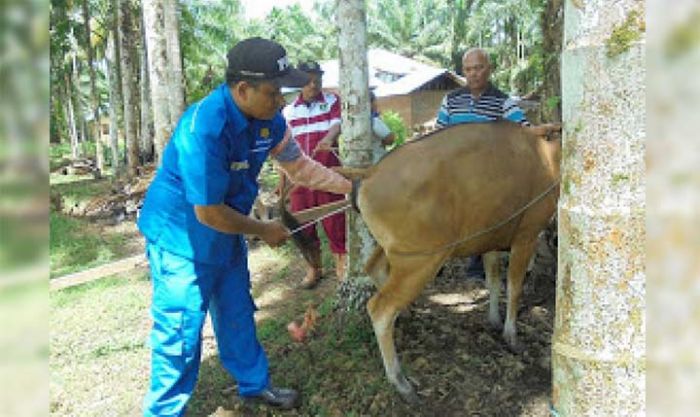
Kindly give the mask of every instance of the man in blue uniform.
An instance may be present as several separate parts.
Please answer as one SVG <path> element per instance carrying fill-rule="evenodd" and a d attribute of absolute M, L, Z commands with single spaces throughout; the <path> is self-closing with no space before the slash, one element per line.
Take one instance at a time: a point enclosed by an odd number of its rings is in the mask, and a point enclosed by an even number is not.
<path fill-rule="evenodd" d="M 270 246 L 277 246 L 289 237 L 289 231 L 278 221 L 257 221 L 248 216 L 258 191 L 257 176 L 267 155 L 273 156 L 292 181 L 309 187 L 346 195 L 352 189 L 349 181 L 305 156 L 290 137 L 285 120 L 278 111 L 283 103 L 280 86 L 301 87 L 307 82 L 307 75 L 289 66 L 285 49 L 275 42 L 259 38 L 251 38 L 240 42 L 229 51 L 226 82 L 184 113 L 162 155 L 162 163 L 147 193 L 138 221 L 139 228 L 145 237 L 153 284 L 152 314 L 154 322 L 150 340 L 152 355 L 150 389 L 144 401 L 144 416 L 182 416 L 194 388 L 199 370 L 201 347 L 201 329 L 208 310 L 211 315 L 221 361 L 226 370 L 237 380 L 239 396 L 282 408 L 298 407 L 300 395 L 294 390 L 274 387 L 270 381 L 267 358 L 257 339 L 254 318 L 255 305 L 251 296 L 245 234 L 257 235 Z"/>

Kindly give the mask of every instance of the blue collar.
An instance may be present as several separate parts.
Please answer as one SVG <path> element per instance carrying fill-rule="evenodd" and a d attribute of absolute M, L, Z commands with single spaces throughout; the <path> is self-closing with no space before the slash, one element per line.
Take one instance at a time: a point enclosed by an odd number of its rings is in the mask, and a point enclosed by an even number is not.
<path fill-rule="evenodd" d="M 234 101 L 227 84 L 223 83 L 217 88 L 222 96 L 226 109 L 226 117 L 231 123 L 237 135 L 238 134 L 244 131 L 250 123 L 246 116 L 241 111 Z"/>

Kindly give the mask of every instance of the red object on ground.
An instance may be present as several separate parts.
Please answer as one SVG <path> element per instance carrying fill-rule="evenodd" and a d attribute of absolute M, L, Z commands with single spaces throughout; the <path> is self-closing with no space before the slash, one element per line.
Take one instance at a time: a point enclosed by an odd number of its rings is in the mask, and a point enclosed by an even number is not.
<path fill-rule="evenodd" d="M 300 343 L 304 341 L 307 335 L 306 330 L 298 325 L 296 321 L 293 321 L 288 324 L 287 329 L 289 333 L 291 338 L 296 342 Z"/>

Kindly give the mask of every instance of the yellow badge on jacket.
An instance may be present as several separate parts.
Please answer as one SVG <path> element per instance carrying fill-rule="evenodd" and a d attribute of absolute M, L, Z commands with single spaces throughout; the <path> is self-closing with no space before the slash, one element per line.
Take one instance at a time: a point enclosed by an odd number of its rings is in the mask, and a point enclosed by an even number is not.
<path fill-rule="evenodd" d="M 260 137 L 264 138 L 268 138 L 270 134 L 270 129 L 265 127 L 260 129 Z"/>
<path fill-rule="evenodd" d="M 247 160 L 245 161 L 235 161 L 230 164 L 230 170 L 234 171 L 245 170 L 249 168 L 249 164 Z"/>

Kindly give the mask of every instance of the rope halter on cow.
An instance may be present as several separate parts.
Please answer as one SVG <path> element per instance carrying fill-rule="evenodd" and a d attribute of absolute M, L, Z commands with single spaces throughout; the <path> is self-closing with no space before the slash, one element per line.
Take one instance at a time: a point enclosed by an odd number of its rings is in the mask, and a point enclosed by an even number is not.
<path fill-rule="evenodd" d="M 392 251 L 392 254 L 403 256 L 423 256 L 432 255 L 455 247 L 468 241 L 489 233 L 500 228 L 509 223 L 524 212 L 529 208 L 544 198 L 559 185 L 560 181 L 558 180 L 551 184 L 548 188 L 515 212 L 507 218 L 487 228 L 471 234 L 461 239 L 442 246 L 436 249 L 427 251 Z M 306 228 L 316 224 L 321 221 L 329 217 L 342 212 L 351 207 L 351 202 L 347 200 L 347 204 L 340 207 L 290 231 L 290 235 L 295 234 Z"/>
<path fill-rule="evenodd" d="M 433 255 L 460 245 L 470 240 L 477 238 L 500 228 L 509 223 L 524 212 L 529 208 L 541 200 L 559 185 L 560 181 L 558 179 L 544 191 L 522 207 L 516 211 L 509 217 L 487 228 L 471 234 L 461 239 L 442 246 L 434 250 L 420 251 L 392 251 L 392 254 L 403 256 L 422 256 Z"/>

